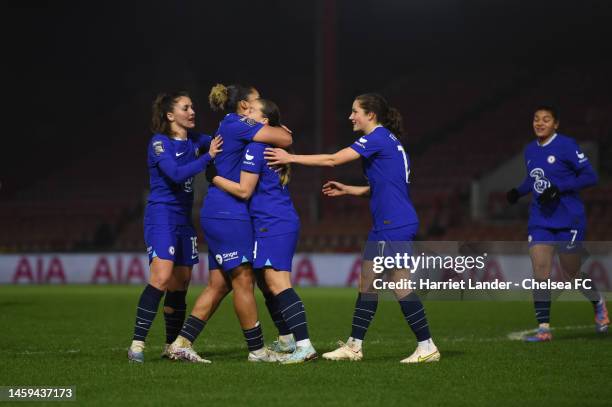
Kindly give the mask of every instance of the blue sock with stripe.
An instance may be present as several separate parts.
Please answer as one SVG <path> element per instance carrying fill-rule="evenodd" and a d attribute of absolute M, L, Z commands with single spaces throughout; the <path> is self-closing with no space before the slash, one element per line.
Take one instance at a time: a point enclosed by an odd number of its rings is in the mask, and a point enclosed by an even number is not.
<path fill-rule="evenodd" d="M 399 299 L 399 303 L 403 314 L 411 329 L 419 342 L 425 341 L 431 338 L 428 323 L 423 305 L 416 293 L 413 292 L 403 298 Z"/>
<path fill-rule="evenodd" d="M 551 293 L 551 289 L 533 289 L 532 294 L 533 292 L 535 314 L 538 324 L 550 324 Z M 544 280 L 538 280 L 539 282 Z"/>
<path fill-rule="evenodd" d="M 166 330 L 166 343 L 171 344 L 177 337 L 182 327 L 185 320 L 186 310 L 186 297 L 187 291 L 167 291 L 164 300 L 164 315 Z M 171 308 L 173 312 L 167 312 L 166 307 Z"/>
<path fill-rule="evenodd" d="M 261 326 L 258 320 L 254 328 L 243 330 L 243 332 L 248 349 L 251 352 L 256 351 L 263 348 L 264 346 L 263 334 Z"/>
<path fill-rule="evenodd" d="M 143 291 L 140 297 L 137 308 L 134 330 L 133 340 L 138 341 L 145 341 L 149 330 L 155 317 L 162 297 L 164 292 L 148 284 Z"/>
<path fill-rule="evenodd" d="M 309 338 L 306 316 L 304 306 L 299 296 L 293 288 L 288 288 L 277 295 L 276 297 L 283 318 L 288 328 L 298 342 Z"/>
<path fill-rule="evenodd" d="M 265 298 L 265 303 L 271 318 L 273 321 L 278 331 L 279 336 L 283 336 L 291 334 L 291 331 L 288 327 L 284 319 L 279 306 L 277 298 L 270 292 L 262 292 Z"/>
<path fill-rule="evenodd" d="M 359 293 L 356 301 L 352 323 L 351 338 L 363 341 L 364 339 L 370 324 L 376 312 L 378 303 L 378 293 Z"/>
<path fill-rule="evenodd" d="M 206 325 L 206 321 L 200 319 L 192 315 L 190 315 L 185 322 L 182 327 L 179 334 L 182 337 L 188 340 L 193 344 Z"/>

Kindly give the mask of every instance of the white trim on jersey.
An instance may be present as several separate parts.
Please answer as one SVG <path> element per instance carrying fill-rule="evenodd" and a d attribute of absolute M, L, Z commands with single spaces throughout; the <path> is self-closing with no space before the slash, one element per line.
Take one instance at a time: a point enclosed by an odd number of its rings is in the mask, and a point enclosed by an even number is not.
<path fill-rule="evenodd" d="M 547 146 L 548 145 L 557 137 L 557 133 L 554 133 L 552 137 L 547 141 L 544 144 L 540 144 L 538 140 L 538 146 L 543 147 Z"/>

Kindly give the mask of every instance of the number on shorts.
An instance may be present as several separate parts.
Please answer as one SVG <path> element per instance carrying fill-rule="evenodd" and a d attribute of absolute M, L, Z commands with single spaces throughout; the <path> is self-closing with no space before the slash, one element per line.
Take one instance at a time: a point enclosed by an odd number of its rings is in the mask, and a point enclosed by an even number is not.
<path fill-rule="evenodd" d="M 574 246 L 575 240 L 577 236 L 578 230 L 574 229 L 573 229 L 569 231 L 572 235 L 572 238 L 570 242 L 569 246 L 572 247 Z"/>

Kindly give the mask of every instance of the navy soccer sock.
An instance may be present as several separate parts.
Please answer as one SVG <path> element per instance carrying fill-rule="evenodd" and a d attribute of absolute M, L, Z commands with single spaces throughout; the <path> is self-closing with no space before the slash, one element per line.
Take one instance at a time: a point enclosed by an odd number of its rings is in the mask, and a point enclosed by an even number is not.
<path fill-rule="evenodd" d="M 164 316 L 166 328 L 166 343 L 171 344 L 177 337 L 182 327 L 185 320 L 186 310 L 186 297 L 187 291 L 167 291 L 164 300 L 164 307 L 168 307 L 172 309 L 172 312 L 168 312 L 164 308 Z"/>
<path fill-rule="evenodd" d="M 270 292 L 263 292 L 265 299 L 265 303 L 271 318 L 273 321 L 278 331 L 279 336 L 283 336 L 291 334 L 291 330 L 288 328 L 287 324 L 284 319 L 279 306 L 277 298 Z"/>
<path fill-rule="evenodd" d="M 376 312 L 378 303 L 378 293 L 359 293 L 356 301 L 352 323 L 351 337 L 355 339 L 362 340 L 364 339 L 370 324 Z"/>
<path fill-rule="evenodd" d="M 600 293 L 596 287 L 594 281 L 593 283 L 592 279 L 590 283 L 591 287 L 587 289 L 581 285 L 580 289 L 579 289 L 582 294 L 591 302 L 594 307 L 598 305 L 602 297 Z M 580 278 L 584 280 L 590 278 L 585 273 L 581 273 Z"/>
<path fill-rule="evenodd" d="M 145 341 L 149 330 L 155 317 L 162 297 L 164 292 L 148 284 L 143 291 L 140 297 L 137 308 L 133 339 L 137 341 Z"/>
<path fill-rule="evenodd" d="M 299 296 L 293 288 L 288 288 L 277 295 L 276 298 L 283 318 L 288 328 L 298 342 L 309 338 L 309 337 L 305 311 L 304 306 Z"/>
<path fill-rule="evenodd" d="M 243 330 L 244 337 L 249 351 L 256 351 L 263 348 L 264 344 L 262 328 L 258 320 L 255 327 L 250 329 Z"/>
<path fill-rule="evenodd" d="M 399 303 L 403 314 L 411 329 L 420 343 L 431 338 L 428 323 L 423 305 L 416 293 L 414 292 L 399 300 Z"/>
<path fill-rule="evenodd" d="M 181 329 L 179 335 L 188 340 L 193 344 L 206 325 L 206 321 L 200 319 L 192 315 L 190 315 L 186 320 Z"/>
<path fill-rule="evenodd" d="M 551 293 L 551 289 L 533 289 L 533 294 L 535 314 L 538 324 L 550 324 Z"/>

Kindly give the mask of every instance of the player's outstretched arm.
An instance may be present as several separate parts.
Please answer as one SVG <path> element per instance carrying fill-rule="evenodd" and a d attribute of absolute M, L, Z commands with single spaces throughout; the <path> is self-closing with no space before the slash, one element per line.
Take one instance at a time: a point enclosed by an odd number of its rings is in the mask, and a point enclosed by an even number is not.
<path fill-rule="evenodd" d="M 206 174 L 208 181 L 212 183 L 219 188 L 232 195 L 240 199 L 247 200 L 251 197 L 257 184 L 259 178 L 259 174 L 245 171 L 241 171 L 240 179 L 240 183 L 229 180 L 216 174 L 216 169 L 212 163 L 207 170 Z"/>
<path fill-rule="evenodd" d="M 162 151 L 157 165 L 164 176 L 170 178 L 174 183 L 179 184 L 184 182 L 189 178 L 203 171 L 211 160 L 216 156 L 216 154 L 222 151 L 221 146 L 223 142 L 221 137 L 217 136 L 211 143 L 209 152 L 199 157 L 195 160 L 187 164 L 179 166 L 171 154 L 168 153 L 168 148 Z"/>
<path fill-rule="evenodd" d="M 289 153 L 283 149 L 275 148 L 266 148 L 264 155 L 269 165 L 273 166 L 277 165 L 294 164 L 299 164 L 309 166 L 334 167 L 360 158 L 359 153 L 352 149 L 347 147 L 333 154 L 299 155 Z"/>
<path fill-rule="evenodd" d="M 322 191 L 324 195 L 332 197 L 347 195 L 366 197 L 370 195 L 370 186 L 358 186 L 346 185 L 336 181 L 327 181 L 323 186 Z"/>
<path fill-rule="evenodd" d="M 282 148 L 287 148 L 291 146 L 293 142 L 292 135 L 290 131 L 284 126 L 278 127 L 270 126 L 266 125 L 259 130 L 254 136 L 253 141 L 262 143 L 269 144 Z"/>

